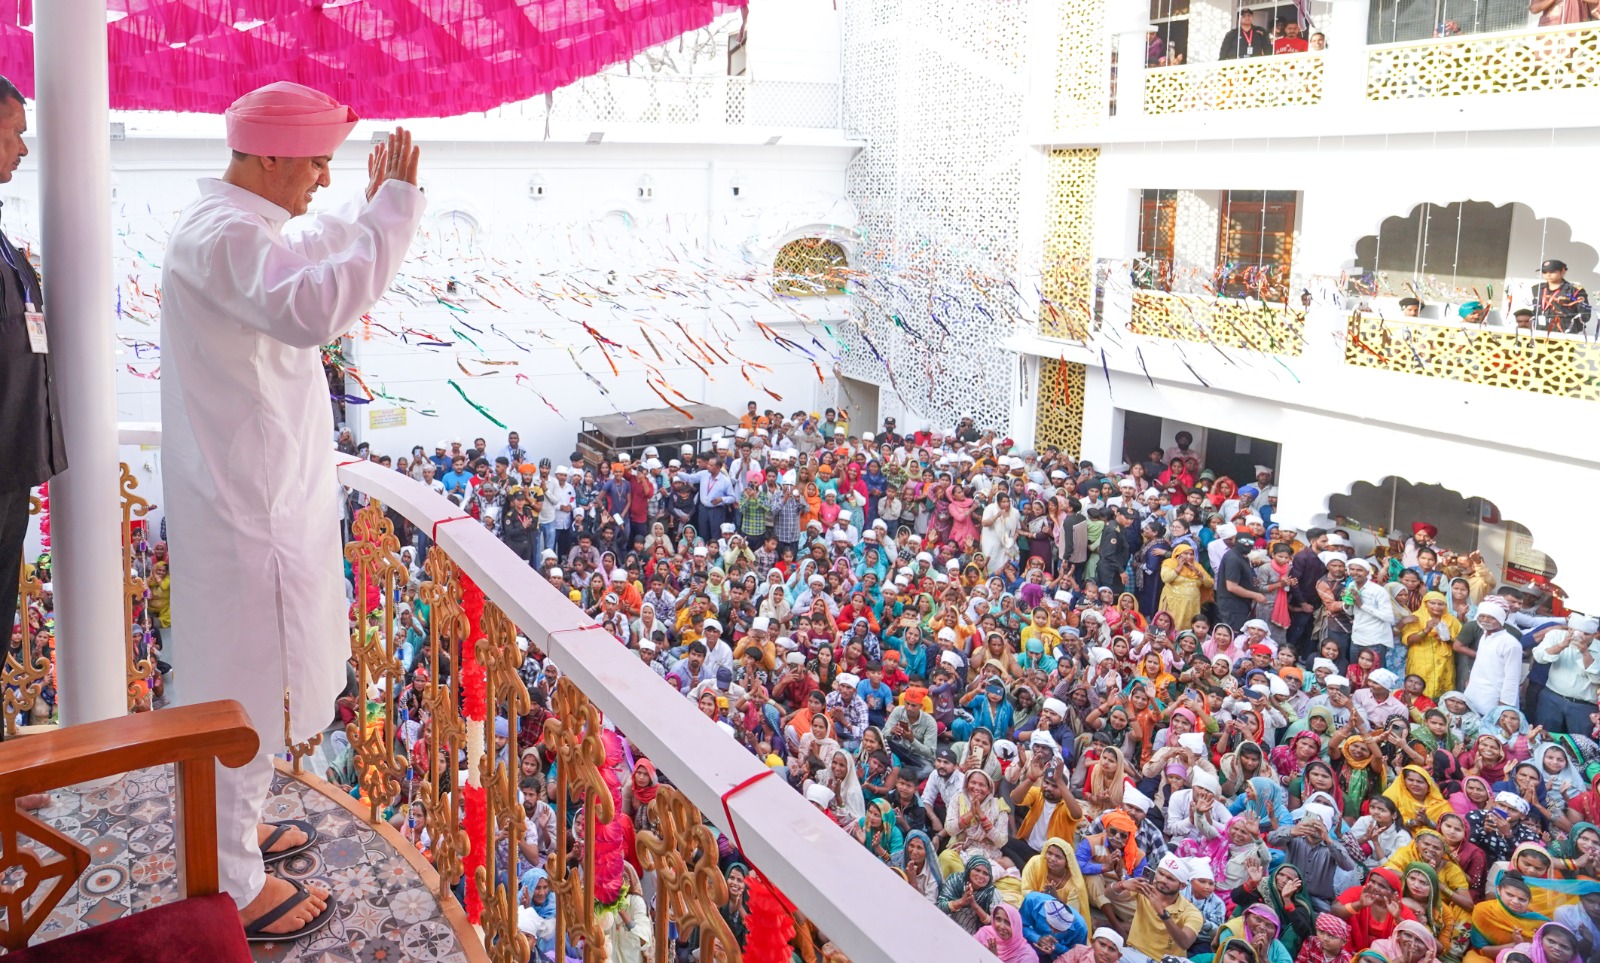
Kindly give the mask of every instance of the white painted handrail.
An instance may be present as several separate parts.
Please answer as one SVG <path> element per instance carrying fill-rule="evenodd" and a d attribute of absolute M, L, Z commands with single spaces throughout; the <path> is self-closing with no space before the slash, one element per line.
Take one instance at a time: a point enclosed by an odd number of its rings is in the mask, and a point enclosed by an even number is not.
<path fill-rule="evenodd" d="M 339 483 L 377 499 L 435 537 L 435 541 L 507 615 L 522 633 L 534 641 L 727 837 L 734 837 L 722 800 L 723 794 L 767 768 L 606 633 L 584 630 L 596 624 L 479 523 L 441 524 L 463 516 L 456 505 L 409 478 L 370 462 L 354 462 L 337 467 Z M 857 963 L 994 962 L 996 958 L 918 892 L 897 877 L 777 775 L 758 780 L 727 801 L 746 856 Z M 159 426 L 125 426 L 124 444 L 159 444 Z"/>

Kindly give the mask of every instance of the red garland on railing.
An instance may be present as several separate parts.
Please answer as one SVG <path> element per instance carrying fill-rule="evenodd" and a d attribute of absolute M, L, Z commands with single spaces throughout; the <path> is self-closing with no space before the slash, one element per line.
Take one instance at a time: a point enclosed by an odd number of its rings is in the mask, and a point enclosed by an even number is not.
<path fill-rule="evenodd" d="M 787 907 L 789 902 L 774 886 L 758 873 L 752 873 L 746 880 L 749 898 L 748 932 L 743 957 L 746 963 L 788 963 L 792 958 L 790 943 L 796 932 L 795 921 Z"/>
<path fill-rule="evenodd" d="M 601 824 L 597 822 L 595 829 L 595 901 L 598 906 L 613 905 L 621 894 L 624 877 L 624 836 L 632 831 L 622 803 L 621 784 L 619 772 L 624 754 L 622 739 L 614 731 L 606 731 L 600 734 L 606 753 L 605 763 L 600 770 L 601 777 L 612 799 L 614 816 L 609 823 Z"/>
<path fill-rule="evenodd" d="M 461 787 L 464 803 L 464 818 L 469 837 L 470 845 L 464 859 L 465 887 L 465 908 L 469 922 L 476 925 L 481 922 L 482 901 L 476 882 L 476 868 L 487 865 L 488 848 L 487 821 L 487 792 L 485 788 L 464 783 Z"/>
<path fill-rule="evenodd" d="M 456 647 L 457 664 L 462 696 L 462 713 L 469 731 L 482 732 L 488 715 L 486 671 L 476 658 L 476 646 L 485 636 L 483 625 L 485 594 L 467 574 L 458 568 L 462 589 L 462 609 L 468 621 L 468 637 L 464 640 L 451 640 Z M 463 787 L 465 826 L 469 844 L 464 864 L 467 883 L 465 907 L 470 923 L 480 923 L 482 903 L 476 884 L 476 869 L 487 865 L 493 841 L 487 823 L 486 788 L 469 782 Z M 480 759 L 469 758 L 468 765 L 472 778 L 477 776 Z M 486 740 L 482 751 L 493 752 L 493 740 Z"/>
<path fill-rule="evenodd" d="M 462 586 L 462 606 L 469 623 L 469 637 L 464 641 L 451 640 L 458 645 L 457 660 L 462 698 L 462 714 L 470 722 L 482 722 L 489 716 L 486 701 L 486 672 L 477 660 L 476 645 L 486 636 L 481 625 L 485 606 L 485 596 L 483 590 L 475 584 L 465 572 L 458 569 Z"/>

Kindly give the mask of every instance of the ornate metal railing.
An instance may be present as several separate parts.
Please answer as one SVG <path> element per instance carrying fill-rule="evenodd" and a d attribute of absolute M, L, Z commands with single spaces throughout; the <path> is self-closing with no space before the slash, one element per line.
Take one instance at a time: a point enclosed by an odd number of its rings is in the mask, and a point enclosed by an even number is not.
<path fill-rule="evenodd" d="M 715 832 L 705 813 L 736 821 L 745 834 L 743 853 L 797 907 L 781 914 L 790 932 L 810 932 L 810 920 L 856 959 L 989 959 L 987 954 L 916 893 L 886 874 L 881 865 L 779 779 L 757 779 L 771 771 L 718 729 L 481 526 L 462 518 L 454 505 L 412 481 L 367 462 L 339 467 L 340 481 L 371 498 L 355 517 L 346 551 L 356 597 L 351 644 L 359 692 L 356 717 L 345 729 L 354 755 L 355 783 L 373 823 L 391 806 L 418 804 L 424 815 L 441 901 L 464 879 L 466 917 L 481 929 L 485 952 L 496 963 L 525 963 L 530 939 L 518 930 L 519 884 L 515 870 L 526 821 L 518 796 L 519 724 L 534 705 L 517 671 L 523 660 L 517 628 L 560 669 L 537 748 L 555 765 L 550 794 L 557 835 L 545 862 L 557 906 L 554 943 L 596 963 L 607 958 L 629 891 L 612 833 L 623 831 L 620 786 L 625 741 L 638 746 L 675 785 L 662 786 L 635 837 L 640 867 L 654 875 L 655 909 L 649 959 L 662 963 L 675 959 L 675 943 L 696 933 L 701 959 L 739 963 L 741 951 L 718 910 L 727 897 Z M 418 720 L 398 695 L 406 674 L 395 629 L 398 600 L 412 593 L 427 613 L 426 651 L 413 658 L 426 671 Z M 397 513 L 432 538 L 420 578 L 409 582 L 392 519 Z M 409 758 L 400 750 L 409 731 L 424 742 Z M 497 746 L 495 716 L 513 721 Z"/>
<path fill-rule="evenodd" d="M 1144 72 L 1144 112 L 1149 115 L 1313 105 L 1322 101 L 1324 65 L 1322 52 L 1303 53 L 1200 64 L 1147 68 Z"/>
<path fill-rule="evenodd" d="M 120 463 L 122 569 L 124 574 L 123 610 L 126 642 L 126 675 L 129 710 L 149 709 L 155 686 L 156 658 L 153 642 L 153 614 L 150 610 L 150 581 L 139 573 L 141 569 L 152 573 L 147 539 L 135 537 L 134 520 L 145 516 L 151 507 L 148 500 L 134 493 L 140 484 L 127 463 Z"/>
<path fill-rule="evenodd" d="M 1530 30 L 1467 35 L 1369 47 L 1367 55 L 1367 98 L 1374 101 L 1581 89 L 1600 85 L 1600 21 Z"/>
<path fill-rule="evenodd" d="M 1583 400 L 1600 400 L 1600 346 L 1579 337 L 1536 335 L 1421 322 L 1411 319 L 1392 321 L 1369 315 L 1356 315 L 1349 320 L 1343 359 L 1349 365 Z"/>
<path fill-rule="evenodd" d="M 455 505 L 406 477 L 364 461 L 339 465 L 339 481 L 368 498 L 353 520 L 345 554 L 354 593 L 351 644 L 357 687 L 343 735 L 350 749 L 332 762 L 335 739 L 289 745 L 285 726 L 285 753 L 297 773 L 308 756 L 329 764 L 375 826 L 404 806 L 405 836 L 437 873 L 436 897 L 450 906 L 462 892 L 463 916 L 478 932 L 459 931 L 495 963 L 526 963 L 533 941 L 519 927 L 518 856 L 527 825 L 519 794 L 519 728 L 534 704 L 519 674 L 524 643 L 557 667 L 560 678 L 547 692 L 548 716 L 535 745 L 555 767 L 549 786 L 557 830 L 545 861 L 557 905 L 555 944 L 592 963 L 609 959 L 634 877 L 622 875 L 613 833 L 626 830 L 620 792 L 623 754 L 634 747 L 653 761 L 665 780 L 634 835 L 639 866 L 653 878 L 655 900 L 648 940 L 647 960 L 669 963 L 682 941 L 694 940 L 701 960 L 740 963 L 741 950 L 719 910 L 730 896 L 719 866 L 719 831 L 738 839 L 772 910 L 766 935 L 809 948 L 821 933 L 854 959 L 990 961 L 994 958 L 778 777 L 720 730 L 485 529 L 464 519 Z M 25 635 L 20 652 L 7 657 L 6 723 L 27 709 L 12 693 L 37 694 L 50 667 Z M 397 626 L 402 601 L 426 612 L 424 640 L 408 666 Z M 431 538 L 422 570 L 413 574 L 400 559 L 399 518 Z M 139 562 L 133 522 L 147 507 L 124 471 L 124 561 Z M 130 579 L 125 608 L 131 640 L 149 608 L 148 586 Z M 496 717 L 512 720 L 507 736 L 497 738 Z M 23 584 L 24 600 L 39 593 L 35 580 Z M 156 430 L 145 428 L 138 441 L 159 440 Z"/>
<path fill-rule="evenodd" d="M 1228 299 L 1138 290 L 1133 293 L 1133 303 L 1128 329 L 1135 334 L 1285 355 L 1297 356 L 1301 353 L 1304 337 L 1305 315 L 1280 304 L 1258 301 Z"/>
<path fill-rule="evenodd" d="M 43 690 L 53 675 L 53 639 L 34 624 L 35 603 L 43 597 L 43 581 L 24 554 L 18 589 L 19 638 L 14 641 L 7 636 L 3 669 L 0 673 L 0 722 L 7 737 L 15 735 L 19 727 L 28 725 L 42 697 Z M 31 495 L 29 506 L 29 516 L 40 515 L 44 503 L 39 495 Z"/>

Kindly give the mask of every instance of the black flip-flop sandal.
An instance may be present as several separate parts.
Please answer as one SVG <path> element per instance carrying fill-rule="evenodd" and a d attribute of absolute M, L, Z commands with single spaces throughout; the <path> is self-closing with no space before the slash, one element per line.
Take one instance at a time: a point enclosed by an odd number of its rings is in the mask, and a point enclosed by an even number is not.
<path fill-rule="evenodd" d="M 261 943 L 283 943 L 296 941 L 326 926 L 332 919 L 335 913 L 335 905 L 330 894 L 328 903 L 323 911 L 297 930 L 287 933 L 264 933 L 264 928 L 269 926 L 312 896 L 302 883 L 291 878 L 290 882 L 297 892 L 245 928 L 246 941 Z"/>
<path fill-rule="evenodd" d="M 263 863 L 271 864 L 301 853 L 311 848 L 317 840 L 317 831 L 313 825 L 303 820 L 289 820 L 267 824 L 273 827 L 271 834 L 261 844 Z M 303 844 L 279 851 L 269 851 L 270 847 L 290 829 L 298 829 L 306 835 L 307 839 Z"/>

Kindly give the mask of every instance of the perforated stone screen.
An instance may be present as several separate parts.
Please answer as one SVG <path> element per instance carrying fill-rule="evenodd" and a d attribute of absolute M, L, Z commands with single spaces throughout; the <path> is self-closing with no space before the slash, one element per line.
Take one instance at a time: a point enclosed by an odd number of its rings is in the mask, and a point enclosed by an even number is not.
<path fill-rule="evenodd" d="M 883 410 L 898 407 L 925 423 L 948 424 L 966 414 L 989 426 L 1007 424 L 1013 362 L 1001 343 L 1039 295 L 1016 287 L 1022 174 L 1026 3 L 951 3 L 938 0 L 877 0 L 844 4 L 844 116 L 847 133 L 868 143 L 849 167 L 847 193 L 862 218 L 863 249 L 854 266 L 866 274 L 850 286 L 852 322 L 838 331 L 845 346 L 843 373 L 883 385 Z"/>

